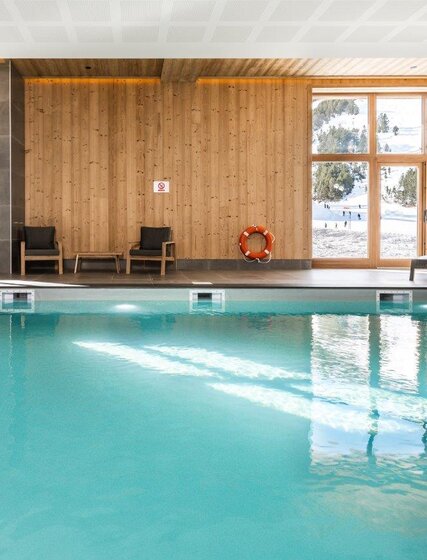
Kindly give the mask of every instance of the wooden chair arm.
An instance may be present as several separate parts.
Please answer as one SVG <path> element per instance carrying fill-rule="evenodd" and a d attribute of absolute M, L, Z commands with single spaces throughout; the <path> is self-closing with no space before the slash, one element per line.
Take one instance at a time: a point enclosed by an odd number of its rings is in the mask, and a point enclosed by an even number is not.
<path fill-rule="evenodd" d="M 162 242 L 162 257 L 168 256 L 167 255 L 167 247 L 170 246 L 175 245 L 175 242 L 173 241 L 164 241 L 166 242 Z"/>
<path fill-rule="evenodd" d="M 61 256 L 62 256 L 63 250 L 63 246 L 61 241 L 57 241 L 57 243 L 56 241 L 60 255 Z"/>
<path fill-rule="evenodd" d="M 126 255 L 127 260 L 128 259 L 130 259 L 130 251 L 134 248 L 139 247 L 140 242 L 138 241 L 134 241 L 132 242 L 128 242 L 128 247 Z"/>

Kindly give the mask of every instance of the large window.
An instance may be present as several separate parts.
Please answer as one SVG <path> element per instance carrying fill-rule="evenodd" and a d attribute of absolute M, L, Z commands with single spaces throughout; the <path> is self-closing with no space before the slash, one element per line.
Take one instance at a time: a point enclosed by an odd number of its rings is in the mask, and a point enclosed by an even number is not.
<path fill-rule="evenodd" d="M 376 110 L 377 114 L 377 149 L 378 153 L 396 153 L 400 154 L 421 153 L 422 147 L 422 109 L 421 96 L 416 97 L 378 97 Z"/>
<path fill-rule="evenodd" d="M 368 153 L 368 101 L 366 97 L 355 98 L 349 97 L 314 98 L 312 119 L 313 125 L 313 153 L 347 154 L 362 153 Z"/>
<path fill-rule="evenodd" d="M 418 170 L 417 166 L 382 165 L 380 169 L 381 191 L 381 258 L 400 258 L 415 257 L 417 253 L 417 216 Z"/>
<path fill-rule="evenodd" d="M 368 164 L 364 162 L 321 162 L 313 164 L 313 257 L 348 258 L 354 257 L 363 258 L 368 256 L 367 234 L 368 216 Z"/>
<path fill-rule="evenodd" d="M 342 266 L 342 261 L 370 266 L 397 264 L 415 256 L 421 252 L 423 231 L 420 222 L 424 205 L 423 186 L 425 166 L 423 112 L 424 97 L 420 94 L 369 94 L 314 95 L 312 109 L 312 196 L 313 256 L 319 263 L 333 261 Z"/>

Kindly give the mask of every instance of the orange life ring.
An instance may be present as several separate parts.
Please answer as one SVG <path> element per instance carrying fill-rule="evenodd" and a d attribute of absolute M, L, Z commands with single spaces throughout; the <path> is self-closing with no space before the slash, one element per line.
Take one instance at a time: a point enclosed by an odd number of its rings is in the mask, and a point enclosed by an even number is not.
<path fill-rule="evenodd" d="M 258 226 L 254 225 L 245 229 L 241 234 L 239 240 L 239 246 L 241 251 L 245 257 L 251 260 L 259 260 L 269 258 L 271 258 L 272 246 L 273 246 L 274 238 L 273 234 L 267 230 L 264 226 Z M 258 233 L 263 235 L 265 239 L 265 246 L 263 250 L 259 252 L 250 251 L 248 248 L 248 239 L 253 233 Z"/>

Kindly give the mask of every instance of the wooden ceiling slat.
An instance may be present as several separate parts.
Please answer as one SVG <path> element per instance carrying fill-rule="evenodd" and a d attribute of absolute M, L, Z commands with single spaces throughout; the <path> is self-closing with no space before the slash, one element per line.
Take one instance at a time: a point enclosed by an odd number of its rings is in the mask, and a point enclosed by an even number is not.
<path fill-rule="evenodd" d="M 118 59 L 14 59 L 13 61 L 19 72 L 25 77 L 160 77 L 166 81 L 193 81 L 200 77 L 271 77 L 314 76 L 318 77 L 355 76 L 427 76 L 427 58 L 388 59 L 384 58 L 332 58 L 314 59 L 289 59 Z M 417 65 L 415 69 L 410 68 Z"/>
<path fill-rule="evenodd" d="M 26 77 L 133 77 L 159 77 L 161 72 L 162 63 L 162 59 L 15 59 L 13 62 L 21 74 Z M 89 69 L 85 68 L 88 66 L 92 67 Z"/>

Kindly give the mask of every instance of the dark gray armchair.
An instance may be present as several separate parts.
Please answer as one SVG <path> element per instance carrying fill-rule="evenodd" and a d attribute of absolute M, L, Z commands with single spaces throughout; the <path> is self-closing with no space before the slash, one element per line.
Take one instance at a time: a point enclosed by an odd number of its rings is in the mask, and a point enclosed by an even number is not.
<path fill-rule="evenodd" d="M 175 243 L 172 239 L 172 231 L 170 227 L 145 227 L 141 227 L 140 241 L 130 243 L 126 258 L 126 274 L 130 274 L 132 261 L 159 261 L 161 264 L 160 272 L 161 276 L 165 275 L 166 267 L 166 262 L 176 262 L 175 249 Z"/>
<path fill-rule="evenodd" d="M 21 275 L 26 275 L 26 262 L 31 261 L 53 261 L 58 263 L 58 270 L 59 274 L 63 275 L 63 254 L 62 243 L 59 241 L 55 241 L 55 227 L 31 227 L 25 226 L 23 230 L 20 255 L 21 255 Z"/>

